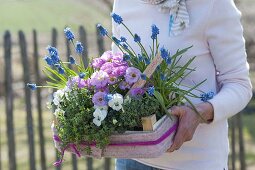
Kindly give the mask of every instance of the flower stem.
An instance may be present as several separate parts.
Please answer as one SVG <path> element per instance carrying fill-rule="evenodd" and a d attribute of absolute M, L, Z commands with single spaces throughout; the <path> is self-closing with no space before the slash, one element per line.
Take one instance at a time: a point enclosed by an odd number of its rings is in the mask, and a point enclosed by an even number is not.
<path fill-rule="evenodd" d="M 137 42 L 137 43 L 140 47 L 141 49 L 145 54 L 148 59 L 149 57 L 149 56 L 144 47 L 141 43 L 142 42 Z M 122 24 L 131 35 L 134 39 L 134 35 L 127 26 L 123 23 Z"/>

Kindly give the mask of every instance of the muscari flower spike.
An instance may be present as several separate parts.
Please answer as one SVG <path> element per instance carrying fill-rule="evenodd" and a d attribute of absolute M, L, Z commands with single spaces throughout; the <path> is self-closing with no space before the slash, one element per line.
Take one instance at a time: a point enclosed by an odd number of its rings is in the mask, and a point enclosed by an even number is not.
<path fill-rule="evenodd" d="M 72 41 L 74 39 L 75 39 L 74 33 L 73 33 L 69 27 L 66 27 L 64 30 L 65 35 L 67 39 L 67 40 Z"/>
<path fill-rule="evenodd" d="M 153 96 L 155 91 L 155 87 L 154 86 L 150 86 L 152 87 L 149 87 L 147 91 L 150 96 Z"/>
<path fill-rule="evenodd" d="M 81 42 L 77 41 L 76 44 L 76 45 L 75 49 L 77 54 L 82 54 L 84 50 L 84 48 Z"/>
<path fill-rule="evenodd" d="M 120 41 L 122 42 L 126 42 L 128 40 L 126 38 L 122 36 L 121 38 L 120 36 Z"/>
<path fill-rule="evenodd" d="M 64 74 L 65 73 L 64 69 L 60 66 L 59 68 L 58 66 L 58 73 L 60 74 Z"/>
<path fill-rule="evenodd" d="M 104 100 L 108 102 L 113 99 L 113 95 L 111 94 L 107 94 L 104 96 Z"/>
<path fill-rule="evenodd" d="M 128 45 L 124 44 L 122 44 L 123 48 L 126 50 L 128 50 Z"/>
<path fill-rule="evenodd" d="M 166 62 L 169 56 L 169 53 L 163 46 L 160 50 L 161 54 L 161 56 Z"/>
<path fill-rule="evenodd" d="M 49 46 L 46 48 L 48 50 L 49 56 L 51 59 L 53 63 L 51 64 L 54 65 L 56 64 L 59 63 L 60 59 L 59 58 L 58 51 L 55 47 Z"/>
<path fill-rule="evenodd" d="M 141 40 L 140 36 L 137 35 L 139 34 L 134 34 L 134 41 L 137 42 L 141 42 Z"/>
<path fill-rule="evenodd" d="M 151 59 L 145 58 L 144 57 L 145 64 L 148 65 L 151 63 L 150 60 Z"/>
<path fill-rule="evenodd" d="M 158 34 L 159 34 L 159 29 L 154 23 L 151 27 L 152 33 L 151 37 L 152 39 L 156 39 Z"/>
<path fill-rule="evenodd" d="M 211 92 L 201 94 L 201 101 L 205 102 L 213 98 L 215 94 L 213 93 L 215 92 L 209 91 Z"/>
<path fill-rule="evenodd" d="M 37 88 L 36 84 L 31 83 L 27 83 L 27 87 L 28 87 L 32 90 L 36 90 Z"/>
<path fill-rule="evenodd" d="M 101 24 L 97 24 L 97 27 L 101 36 L 105 36 L 109 33 L 108 32 Z"/>
<path fill-rule="evenodd" d="M 79 78 L 83 79 L 86 75 L 84 72 L 80 72 L 79 74 Z"/>
<path fill-rule="evenodd" d="M 143 61 L 143 56 L 140 54 L 138 54 L 138 59 L 140 62 Z"/>
<path fill-rule="evenodd" d="M 141 78 L 142 80 L 146 80 L 147 76 L 145 74 L 141 74 Z"/>
<path fill-rule="evenodd" d="M 70 65 L 71 64 L 75 64 L 76 61 L 75 60 L 71 55 L 69 58 Z"/>
<path fill-rule="evenodd" d="M 126 61 L 130 60 L 130 55 L 125 53 L 123 56 L 123 60 Z"/>
<path fill-rule="evenodd" d="M 124 21 L 123 20 L 121 16 L 116 14 L 117 13 L 112 13 L 111 16 L 113 19 L 115 23 L 120 24 Z"/>
<path fill-rule="evenodd" d="M 48 65 L 52 66 L 54 64 L 52 59 L 48 56 L 45 56 L 44 59 Z"/>
<path fill-rule="evenodd" d="M 171 58 L 172 57 L 168 57 L 166 61 L 167 64 L 170 65 L 172 61 Z"/>
<path fill-rule="evenodd" d="M 117 44 L 119 45 L 121 41 L 122 40 L 120 40 L 114 36 L 112 36 L 112 40 Z"/>

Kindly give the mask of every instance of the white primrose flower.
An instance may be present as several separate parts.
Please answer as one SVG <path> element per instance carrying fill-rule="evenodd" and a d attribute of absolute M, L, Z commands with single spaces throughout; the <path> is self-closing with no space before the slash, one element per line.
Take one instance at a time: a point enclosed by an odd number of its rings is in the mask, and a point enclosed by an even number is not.
<path fill-rule="evenodd" d="M 60 103 L 61 99 L 64 95 L 64 90 L 62 89 L 60 90 L 56 90 L 58 91 L 54 92 L 53 97 L 53 101 L 54 105 L 58 106 Z"/>
<path fill-rule="evenodd" d="M 93 115 L 94 117 L 93 122 L 96 126 L 100 127 L 98 126 L 101 126 L 102 121 L 106 118 L 107 114 L 107 110 L 97 108 L 94 112 Z"/>
<path fill-rule="evenodd" d="M 108 110 L 108 106 L 100 106 L 94 105 L 94 109 L 106 110 L 107 111 Z"/>
<path fill-rule="evenodd" d="M 122 109 L 122 105 L 124 101 L 123 98 L 124 97 L 120 94 L 116 93 L 117 94 L 114 94 L 112 99 L 108 102 L 108 105 L 113 109 L 117 111 L 121 110 Z"/>
<path fill-rule="evenodd" d="M 72 91 L 72 89 L 67 86 L 63 89 L 63 91 L 65 96 L 68 101 L 69 99 L 68 93 Z M 77 93 L 76 90 L 75 92 Z"/>
<path fill-rule="evenodd" d="M 54 92 L 53 97 L 53 101 L 54 105 L 58 106 L 59 105 L 62 98 L 64 95 L 68 100 L 68 93 L 71 92 L 72 89 L 71 89 L 66 86 L 64 89 L 56 90 L 58 91 Z"/>
<path fill-rule="evenodd" d="M 65 111 L 60 109 L 61 108 L 57 108 L 53 114 L 56 116 L 60 114 L 61 115 L 65 114 Z"/>

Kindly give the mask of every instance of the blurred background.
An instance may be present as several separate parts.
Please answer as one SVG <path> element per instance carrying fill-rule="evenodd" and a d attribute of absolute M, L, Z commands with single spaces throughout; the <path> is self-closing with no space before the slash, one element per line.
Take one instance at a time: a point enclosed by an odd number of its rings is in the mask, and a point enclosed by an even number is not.
<path fill-rule="evenodd" d="M 67 25 L 77 34 L 77 38 L 86 44 L 86 50 L 83 58 L 98 57 L 105 49 L 110 49 L 110 41 L 103 41 L 97 33 L 96 24 L 101 23 L 109 30 L 111 30 L 111 18 L 109 17 L 112 5 L 112 0 L 5 0 L 0 0 L 0 111 L 0 170 L 15 169 L 25 170 L 42 169 L 56 169 L 52 164 L 56 159 L 56 152 L 52 140 L 52 136 L 50 128 L 52 118 L 52 114 L 46 107 L 46 102 L 49 98 L 50 91 L 46 90 L 31 92 L 24 88 L 26 82 L 39 82 L 45 79 L 41 73 L 44 63 L 42 59 L 46 53 L 45 49 L 49 44 L 57 46 L 60 50 L 61 57 L 68 58 L 71 48 L 64 39 L 63 30 Z M 246 170 L 255 170 L 255 101 L 253 96 L 253 99 L 242 113 L 229 120 L 230 128 L 229 138 L 231 152 L 229 158 L 229 168 L 233 170 L 237 169 Z M 244 32 L 253 85 L 255 85 L 255 0 L 240 0 L 236 2 L 237 6 L 242 13 L 242 21 L 244 28 Z M 67 153 L 65 156 L 65 162 L 60 169 L 68 170 L 87 169 L 114 169 L 114 159 L 108 159 L 95 160 L 87 158 L 77 158 Z M 39 74 L 41 79 L 37 79 Z"/>

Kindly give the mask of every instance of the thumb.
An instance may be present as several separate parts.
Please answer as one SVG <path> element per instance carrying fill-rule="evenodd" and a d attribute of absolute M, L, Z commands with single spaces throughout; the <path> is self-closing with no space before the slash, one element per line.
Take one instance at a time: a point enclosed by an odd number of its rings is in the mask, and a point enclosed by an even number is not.
<path fill-rule="evenodd" d="M 169 109 L 170 114 L 174 115 L 175 116 L 180 116 L 181 114 L 181 108 L 177 106 L 174 106 Z"/>

